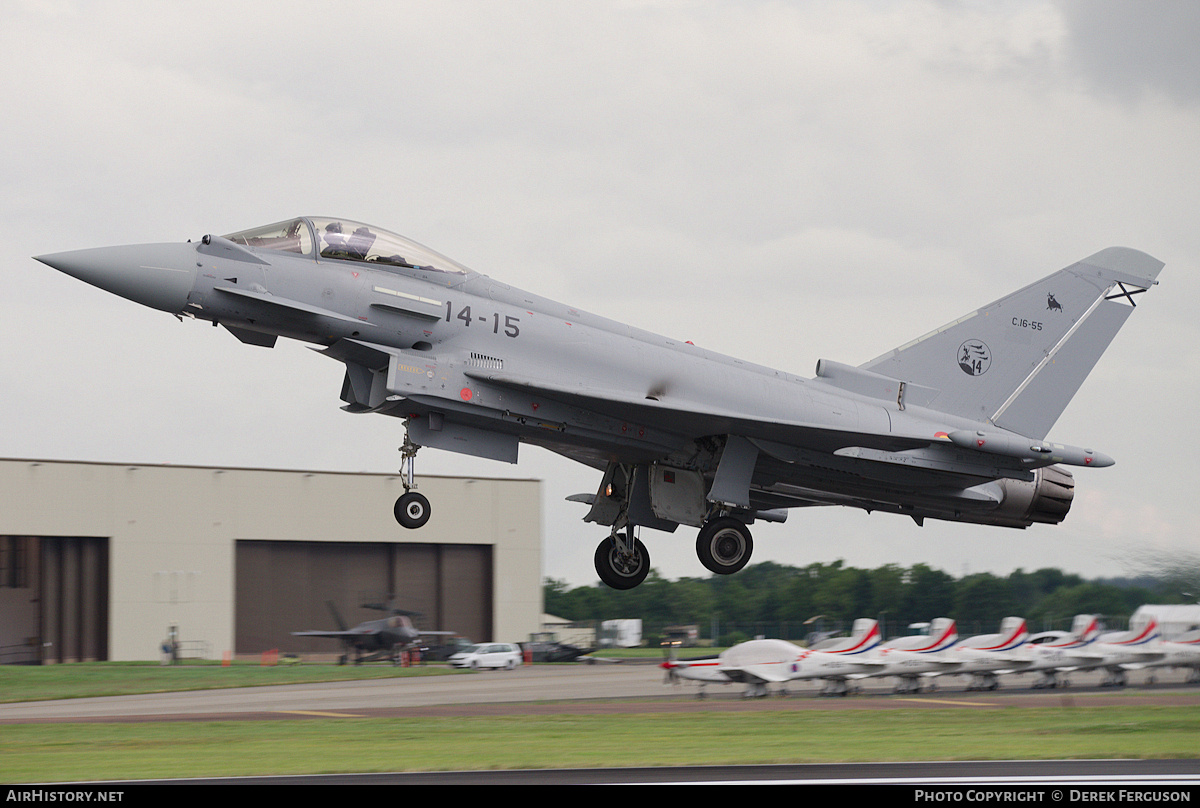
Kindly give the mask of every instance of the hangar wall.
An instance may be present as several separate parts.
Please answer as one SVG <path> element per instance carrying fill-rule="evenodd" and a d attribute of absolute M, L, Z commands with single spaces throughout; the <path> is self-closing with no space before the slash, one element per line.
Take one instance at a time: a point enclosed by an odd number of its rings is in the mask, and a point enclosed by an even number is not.
<path fill-rule="evenodd" d="M 97 538 L 107 540 L 107 627 L 108 660 L 154 660 L 169 626 L 179 626 L 181 640 L 206 642 L 215 656 L 234 650 L 237 542 L 296 542 L 427 545 L 443 548 L 446 580 L 455 581 L 453 547 L 490 547 L 491 636 L 471 638 L 519 642 L 538 629 L 541 611 L 541 484 L 534 480 L 417 477 L 418 488 L 432 502 L 432 516 L 427 526 L 412 532 L 397 525 L 392 515 L 393 502 L 404 491 L 400 475 L 0 459 L 0 536 Z M 479 552 L 470 552 L 465 581 L 478 581 Z M 11 591 L 0 595 L 0 611 L 19 608 Z"/>

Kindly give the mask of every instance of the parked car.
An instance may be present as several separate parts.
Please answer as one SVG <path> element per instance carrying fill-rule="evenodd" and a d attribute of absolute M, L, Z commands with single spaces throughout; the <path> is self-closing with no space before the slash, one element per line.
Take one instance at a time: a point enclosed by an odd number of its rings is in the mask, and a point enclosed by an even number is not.
<path fill-rule="evenodd" d="M 530 635 L 530 641 L 520 644 L 523 652 L 527 653 L 532 662 L 567 662 L 574 661 L 595 649 L 584 649 L 570 644 L 559 642 L 555 633 L 543 632 Z"/>
<path fill-rule="evenodd" d="M 522 652 L 517 645 L 506 643 L 481 643 L 469 647 L 451 656 L 448 661 L 451 666 L 461 668 L 469 668 L 477 670 L 484 668 L 504 668 L 510 670 L 522 664 L 523 660 Z"/>
<path fill-rule="evenodd" d="M 422 660 L 429 662 L 445 662 L 452 656 L 476 645 L 470 639 L 459 637 L 447 638 L 444 643 L 428 646 L 422 649 Z"/>

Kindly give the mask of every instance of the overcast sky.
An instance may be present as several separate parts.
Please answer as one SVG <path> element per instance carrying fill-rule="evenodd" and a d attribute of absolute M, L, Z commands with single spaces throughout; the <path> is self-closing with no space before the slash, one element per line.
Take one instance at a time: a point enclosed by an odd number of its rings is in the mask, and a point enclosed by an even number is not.
<path fill-rule="evenodd" d="M 554 2 L 308 2 L 116 3 L 9 0 L 0 34 L 1 145 L 0 457 L 395 472 L 402 422 L 340 411 L 341 366 L 293 342 L 268 350 L 243 345 L 225 331 L 139 307 L 48 269 L 29 256 L 91 246 L 195 239 L 307 214 L 357 219 L 410 236 L 491 277 L 654 332 L 809 377 L 822 356 L 856 365 L 1109 245 L 1137 247 L 1167 266 L 1049 436 L 1115 456 L 1113 468 L 1076 471 L 1076 503 L 1064 524 L 1021 531 L 932 522 L 838 508 L 794 511 L 786 524 L 757 526 L 755 559 L 798 565 L 842 559 L 854 566 L 926 563 L 954 574 L 1055 566 L 1088 576 L 1123 575 L 1140 556 L 1196 551 L 1200 298 L 1200 4 L 1192 2 Z M 544 479 L 544 574 L 581 586 L 596 581 L 591 556 L 605 529 L 580 522 L 584 509 L 563 497 L 597 488 L 598 473 L 527 446 L 517 467 L 426 449 L 419 472 Z M 657 569 L 668 578 L 707 574 L 695 558 L 693 529 L 643 533 Z"/>

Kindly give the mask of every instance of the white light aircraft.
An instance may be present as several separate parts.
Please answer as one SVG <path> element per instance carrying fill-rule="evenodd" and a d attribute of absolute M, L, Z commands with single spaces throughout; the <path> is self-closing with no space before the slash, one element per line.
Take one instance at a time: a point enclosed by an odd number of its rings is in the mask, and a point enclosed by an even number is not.
<path fill-rule="evenodd" d="M 1112 632 L 1101 635 L 1089 650 L 1099 659 L 1098 664 L 1089 664 L 1082 669 L 1102 668 L 1105 673 L 1100 686 L 1124 687 L 1127 683 L 1126 672 L 1130 669 L 1161 661 L 1166 656 L 1157 621 L 1151 618 L 1144 624 L 1125 632 Z"/>
<path fill-rule="evenodd" d="M 1159 660 L 1130 667 L 1143 667 L 1150 670 L 1149 683 L 1153 683 L 1155 679 L 1154 671 L 1159 668 L 1186 668 L 1189 672 L 1186 682 L 1195 684 L 1200 682 L 1200 630 L 1185 633 L 1172 641 L 1162 640 L 1156 649 L 1163 654 Z"/>
<path fill-rule="evenodd" d="M 882 644 L 874 655 L 884 666 L 870 675 L 877 677 L 895 676 L 898 680 L 894 692 L 901 693 L 912 693 L 921 691 L 921 680 L 924 676 L 956 672 L 961 662 L 945 657 L 945 652 L 954 647 L 957 642 L 957 632 L 955 620 L 947 618 L 938 618 L 931 622 L 930 634 L 902 637 Z"/>
<path fill-rule="evenodd" d="M 1019 673 L 1036 672 L 1041 674 L 1040 679 L 1031 686 L 1036 689 L 1045 688 L 1066 687 L 1070 684 L 1064 674 L 1085 668 L 1096 656 L 1090 650 L 1090 646 L 1095 643 L 1101 631 L 1098 619 L 1093 615 L 1076 615 L 1069 632 L 1054 631 L 1041 633 L 1031 636 L 1026 646 L 1032 663 L 1017 671 L 1010 671 Z"/>
<path fill-rule="evenodd" d="M 956 647 L 947 652 L 947 660 L 958 661 L 958 666 L 952 673 L 971 676 L 967 690 L 995 690 L 999 685 L 998 673 L 1017 671 L 1032 665 L 1033 661 L 1028 653 L 1021 652 L 1029 637 L 1026 621 L 1022 618 L 1009 616 L 1001 621 L 1000 633 L 970 637 L 960 640 Z"/>
<path fill-rule="evenodd" d="M 767 696 L 769 684 L 781 684 L 794 680 L 823 679 L 829 681 L 821 695 L 845 695 L 847 691 L 846 680 L 855 675 L 869 675 L 884 664 L 870 653 L 881 640 L 876 620 L 860 619 L 855 621 L 851 636 L 839 644 L 822 650 L 805 649 L 785 640 L 773 639 L 757 639 L 733 646 L 715 658 L 684 660 L 666 660 L 661 666 L 668 671 L 668 679 L 685 678 L 701 682 L 700 698 L 704 696 L 703 685 L 712 682 L 726 684 L 736 682 L 745 684 L 744 698 Z M 787 695 L 786 688 L 780 688 L 780 695 Z"/>

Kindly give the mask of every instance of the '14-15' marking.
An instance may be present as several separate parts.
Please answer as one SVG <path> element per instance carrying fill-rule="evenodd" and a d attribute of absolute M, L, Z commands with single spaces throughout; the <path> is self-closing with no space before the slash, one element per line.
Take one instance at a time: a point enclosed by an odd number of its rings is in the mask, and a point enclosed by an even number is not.
<path fill-rule="evenodd" d="M 493 333 L 500 334 L 502 326 L 504 335 L 511 338 L 519 336 L 519 318 L 509 315 L 504 316 L 502 323 L 500 313 L 494 313 L 492 317 L 493 323 Z M 446 321 L 450 322 L 454 319 L 461 320 L 466 328 L 472 324 L 473 320 L 470 306 L 465 306 L 457 315 L 453 315 L 452 302 L 447 301 Z M 487 318 L 480 315 L 479 320 L 486 323 Z"/>

